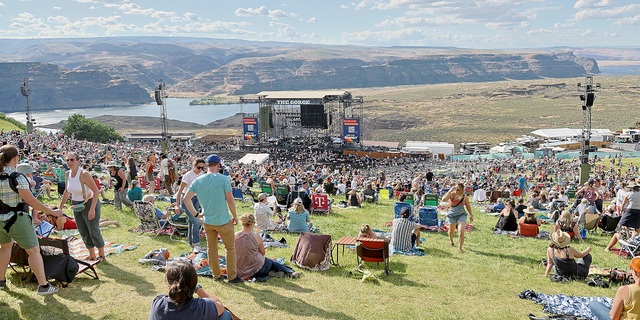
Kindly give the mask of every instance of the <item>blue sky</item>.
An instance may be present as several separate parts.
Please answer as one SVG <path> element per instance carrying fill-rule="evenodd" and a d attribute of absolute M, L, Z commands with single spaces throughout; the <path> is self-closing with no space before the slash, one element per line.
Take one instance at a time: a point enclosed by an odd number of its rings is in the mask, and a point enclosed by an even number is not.
<path fill-rule="evenodd" d="M 365 0 L 353 2 L 338 0 L 310 1 L 297 0 L 269 1 L 232 1 L 204 0 L 200 1 L 80 0 L 0 0 L 0 38 L 45 38 L 127 36 L 180 36 L 271 41 L 388 46 L 452 46 L 466 48 L 499 49 L 562 46 L 638 46 L 640 38 L 640 1 L 600 0 L 404 0 Z"/>

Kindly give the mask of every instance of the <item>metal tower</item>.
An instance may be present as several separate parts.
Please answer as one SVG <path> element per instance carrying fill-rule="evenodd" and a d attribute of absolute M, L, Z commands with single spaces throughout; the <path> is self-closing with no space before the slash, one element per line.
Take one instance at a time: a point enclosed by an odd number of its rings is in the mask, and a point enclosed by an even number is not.
<path fill-rule="evenodd" d="M 170 136 L 168 130 L 167 115 L 166 100 L 167 96 L 165 91 L 166 87 L 163 79 L 160 79 L 155 91 L 155 99 L 157 104 L 161 106 L 161 114 L 160 116 L 162 128 L 162 132 L 161 137 L 162 135 L 161 148 L 163 153 L 166 153 L 169 146 L 169 140 Z"/>
<path fill-rule="evenodd" d="M 29 87 L 29 83 L 27 78 L 26 77 L 20 87 L 21 91 L 21 94 L 25 97 L 26 101 L 26 119 L 27 133 L 29 133 L 33 132 L 33 124 L 35 124 L 35 119 L 33 119 L 31 114 L 30 107 L 30 94 L 31 90 Z"/>

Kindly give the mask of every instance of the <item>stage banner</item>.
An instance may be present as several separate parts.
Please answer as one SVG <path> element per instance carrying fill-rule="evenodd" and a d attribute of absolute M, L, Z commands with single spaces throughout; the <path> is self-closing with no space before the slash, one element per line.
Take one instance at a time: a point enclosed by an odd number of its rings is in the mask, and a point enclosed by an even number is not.
<path fill-rule="evenodd" d="M 344 119 L 343 122 L 344 141 L 347 142 L 359 142 L 360 138 L 360 128 L 359 119 Z"/>
<path fill-rule="evenodd" d="M 253 140 L 258 139 L 258 118 L 243 118 L 244 140 Z"/>

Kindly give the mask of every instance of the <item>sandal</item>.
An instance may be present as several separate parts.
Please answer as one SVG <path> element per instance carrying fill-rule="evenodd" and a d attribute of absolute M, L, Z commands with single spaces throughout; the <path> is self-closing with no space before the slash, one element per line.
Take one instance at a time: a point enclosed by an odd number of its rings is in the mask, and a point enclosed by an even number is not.
<path fill-rule="evenodd" d="M 97 259 L 97 261 L 101 262 L 106 260 L 106 257 L 104 256 L 98 256 Z"/>

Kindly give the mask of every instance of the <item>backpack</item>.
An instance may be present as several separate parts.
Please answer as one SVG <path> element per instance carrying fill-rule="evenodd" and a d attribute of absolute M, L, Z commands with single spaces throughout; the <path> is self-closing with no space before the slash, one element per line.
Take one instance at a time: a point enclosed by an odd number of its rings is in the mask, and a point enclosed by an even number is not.
<path fill-rule="evenodd" d="M 3 180 L 9 179 L 10 187 L 14 192 L 19 193 L 17 186 L 18 184 L 17 179 L 20 175 L 24 175 L 23 174 L 16 171 L 15 171 L 10 174 L 6 173 L 7 172 L 0 173 L 0 181 L 5 181 Z"/>

